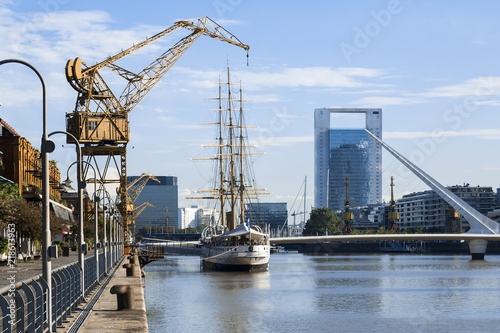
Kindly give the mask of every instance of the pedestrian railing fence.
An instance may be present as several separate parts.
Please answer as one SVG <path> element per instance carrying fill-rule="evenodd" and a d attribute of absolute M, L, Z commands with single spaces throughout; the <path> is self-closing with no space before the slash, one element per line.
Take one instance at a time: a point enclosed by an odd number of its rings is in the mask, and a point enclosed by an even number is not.
<path fill-rule="evenodd" d="M 52 325 L 52 331 L 61 326 L 76 309 L 83 300 L 80 269 L 79 262 L 74 263 L 52 270 L 52 319 L 50 324 L 47 315 L 47 294 L 48 286 L 41 274 L 32 278 L 19 282 L 15 281 L 15 274 L 7 281 L 8 285 L 0 290 L 0 308 L 1 312 L 0 323 L 0 332 L 4 333 L 17 332 L 45 332 L 50 331 L 48 325 Z M 84 262 L 84 284 L 83 288 L 86 296 L 97 286 L 99 281 L 121 260 L 123 251 L 119 246 L 117 251 L 107 252 L 106 263 L 104 253 L 99 253 L 99 279 L 97 278 L 95 257 L 87 257 Z"/>

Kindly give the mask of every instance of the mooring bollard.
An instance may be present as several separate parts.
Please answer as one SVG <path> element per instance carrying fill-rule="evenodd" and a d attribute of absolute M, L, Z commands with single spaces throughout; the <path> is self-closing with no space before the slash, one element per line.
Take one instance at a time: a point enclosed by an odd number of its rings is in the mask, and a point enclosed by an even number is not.
<path fill-rule="evenodd" d="M 114 285 L 110 290 L 111 295 L 112 294 L 116 294 L 117 296 L 117 302 L 118 310 L 133 310 L 134 308 L 134 290 L 133 286 L 127 285 Z"/>
<path fill-rule="evenodd" d="M 130 265 L 131 264 L 135 264 L 139 263 L 138 258 L 138 256 L 134 254 L 135 255 L 129 255 L 128 257 Z"/>
<path fill-rule="evenodd" d="M 133 264 L 124 264 L 122 267 L 126 269 L 126 276 L 128 277 L 135 276 L 135 265 Z"/>

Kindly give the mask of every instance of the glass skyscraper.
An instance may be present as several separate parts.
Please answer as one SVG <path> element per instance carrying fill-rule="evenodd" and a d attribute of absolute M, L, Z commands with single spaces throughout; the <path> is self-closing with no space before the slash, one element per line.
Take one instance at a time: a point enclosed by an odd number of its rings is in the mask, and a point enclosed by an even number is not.
<path fill-rule="evenodd" d="M 370 185 L 370 173 L 367 167 L 369 164 L 369 157 L 370 139 L 368 134 L 363 130 L 350 129 L 338 130 L 330 130 L 330 144 L 329 173 L 328 184 L 336 185 L 328 187 L 328 206 L 334 210 L 343 210 L 345 203 L 346 195 L 345 184 L 347 175 L 348 179 L 348 192 L 350 204 L 353 207 L 368 206 L 370 199 L 369 193 Z"/>
<path fill-rule="evenodd" d="M 269 225 L 270 230 L 274 231 L 277 230 L 282 230 L 286 226 L 288 214 L 287 207 L 287 203 L 286 202 L 282 203 L 251 203 L 245 205 L 245 213 L 246 217 L 252 224 L 256 224 L 262 227 L 265 225 Z"/>
<path fill-rule="evenodd" d="M 366 129 L 381 139 L 382 123 L 382 109 L 355 109 L 315 109 L 315 196 L 314 200 L 316 208 L 323 207 L 329 207 L 335 210 L 344 210 L 346 190 L 345 184 L 347 175 L 349 185 L 348 190 L 351 207 L 367 206 L 381 201 L 381 146 L 364 130 Z M 365 128 L 355 129 L 330 129 L 330 113 L 364 113 L 366 120 Z"/>
<path fill-rule="evenodd" d="M 143 226 L 149 226 L 166 227 L 168 217 L 168 226 L 173 227 L 178 227 L 178 192 L 177 177 L 173 176 L 157 176 L 156 178 L 161 182 L 159 183 L 149 179 L 136 201 L 134 206 L 138 206 L 145 202 L 148 202 L 155 207 L 146 207 L 141 214 L 137 217 L 135 229 L 136 231 Z M 127 179 L 127 184 L 134 180 L 137 176 L 129 176 Z"/>

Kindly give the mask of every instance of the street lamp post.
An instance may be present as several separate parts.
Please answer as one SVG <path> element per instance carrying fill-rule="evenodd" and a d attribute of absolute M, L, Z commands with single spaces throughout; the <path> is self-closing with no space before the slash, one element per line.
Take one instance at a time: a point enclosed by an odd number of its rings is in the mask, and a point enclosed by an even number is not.
<path fill-rule="evenodd" d="M 49 330 L 51 332 L 55 331 L 55 326 L 52 325 L 52 283 L 51 260 L 48 252 L 51 245 L 50 218 L 49 201 L 50 197 L 49 170 L 49 155 L 54 149 L 54 143 L 48 140 L 47 131 L 47 111 L 46 88 L 45 82 L 39 71 L 32 65 L 25 61 L 17 59 L 8 59 L 0 61 L 0 65 L 8 63 L 18 63 L 28 67 L 37 75 L 40 80 L 42 86 L 43 118 L 43 127 L 41 143 L 42 159 L 42 259 L 43 263 L 42 272 L 43 277 L 47 284 L 47 297 L 46 301 L 47 307 L 47 314 Z"/>
<path fill-rule="evenodd" d="M 81 286 L 81 296 L 84 301 L 85 299 L 85 276 L 84 253 L 84 230 L 83 195 L 83 191 L 86 187 L 86 182 L 82 179 L 82 175 L 81 171 L 83 162 L 88 163 L 93 169 L 93 166 L 89 163 L 80 159 L 80 161 L 74 162 L 68 167 L 67 172 L 67 178 L 65 182 L 68 186 L 71 182 L 69 178 L 69 171 L 73 165 L 78 163 L 77 170 L 77 187 L 79 211 L 78 246 L 78 260 L 80 268 L 81 276 L 80 282 Z M 95 175 L 95 168 L 94 173 Z"/>
<path fill-rule="evenodd" d="M 78 260 L 80 268 L 80 286 L 81 298 L 84 299 L 85 290 L 84 286 L 85 274 L 84 259 L 83 246 L 84 242 L 83 233 L 83 190 L 86 186 L 82 179 L 82 157 L 80 144 L 74 135 L 65 131 L 56 131 L 49 134 L 48 137 L 49 137 L 55 134 L 64 134 L 71 137 L 75 141 L 77 156 L 77 161 L 72 163 L 68 168 L 68 172 L 72 165 L 77 164 L 77 179 L 79 214 L 78 251 Z M 69 181 L 69 175 L 66 180 Z"/>
<path fill-rule="evenodd" d="M 105 188 L 103 186 L 102 190 L 103 194 L 103 217 L 104 221 L 103 228 L 103 241 L 104 263 L 104 270 L 106 274 L 108 270 L 108 265 L 107 261 L 108 257 L 106 249 L 109 249 L 110 254 L 112 257 L 112 250 L 111 245 L 107 245 L 107 234 L 106 227 L 107 229 L 106 212 L 108 208 L 110 211 L 110 216 L 111 218 L 111 203 L 112 199 L 111 199 L 109 194 Z M 110 218 L 109 228 L 109 237 L 111 240 L 112 236 L 112 222 Z M 107 199 L 108 205 L 107 207 L 105 204 L 104 199 Z"/>
<path fill-rule="evenodd" d="M 99 276 L 100 278 L 99 269 L 99 255 L 97 246 L 99 242 L 98 233 L 98 204 L 101 199 L 97 195 L 96 183 L 99 182 L 103 191 L 104 191 L 104 185 L 102 181 L 96 178 L 91 179 L 86 180 L 94 182 L 94 194 L 93 192 L 94 200 L 94 251 L 96 270 L 96 280 L 99 284 Z M 105 214 L 103 213 L 103 216 L 105 220 Z M 104 203 L 103 205 L 103 212 L 104 212 Z M 105 254 L 105 247 L 103 250 Z"/>
<path fill-rule="evenodd" d="M 81 161 L 81 163 L 85 163 L 93 169 L 94 174 L 94 178 L 89 179 L 86 181 L 82 181 L 83 186 L 80 186 L 80 181 L 78 188 L 79 194 L 86 186 L 86 182 L 90 181 L 94 182 L 94 195 L 93 193 L 94 201 L 94 221 L 95 219 L 94 228 L 94 246 L 94 252 L 96 272 L 96 281 L 99 282 L 99 262 L 97 245 L 98 241 L 98 202 L 101 200 L 97 196 L 96 183 L 99 182 L 104 190 L 104 185 L 101 180 L 96 178 L 97 173 L 93 165 L 86 161 Z M 81 208 L 80 212 L 81 220 L 81 226 L 79 235 L 80 241 L 78 242 L 82 245 L 79 247 L 83 248 L 83 199 L 81 199 Z M 76 163 L 72 163 L 68 168 L 67 173 L 67 178 L 65 183 L 70 183 L 69 176 L 69 169 Z M 83 250 L 81 255 L 83 263 Z M 84 283 L 82 286 L 82 290 L 84 290 Z"/>
<path fill-rule="evenodd" d="M 103 209 L 103 241 L 102 239 L 104 258 L 104 272 L 106 275 L 107 271 L 107 258 L 106 247 L 107 249 L 106 243 L 107 239 L 106 238 L 106 208 L 105 203 L 106 195 L 106 191 L 103 186 L 103 201 L 102 205 Z M 109 199 L 108 201 L 108 206 L 109 204 Z"/>
<path fill-rule="evenodd" d="M 96 183 L 94 178 L 94 195 L 93 193 L 94 201 L 94 251 L 96 275 L 96 280 L 98 284 L 99 282 L 99 262 L 98 243 L 99 242 L 98 235 L 98 205 L 100 201 L 100 199 L 97 195 L 96 188 Z"/>

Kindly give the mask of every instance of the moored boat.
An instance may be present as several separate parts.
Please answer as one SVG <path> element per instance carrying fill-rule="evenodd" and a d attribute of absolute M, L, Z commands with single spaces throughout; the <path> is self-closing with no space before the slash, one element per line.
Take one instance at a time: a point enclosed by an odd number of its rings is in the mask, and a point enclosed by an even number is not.
<path fill-rule="evenodd" d="M 212 227 L 208 227 L 203 231 L 202 238 L 202 250 L 203 264 L 205 268 L 228 271 L 251 271 L 266 270 L 268 267 L 270 248 L 269 239 L 269 234 L 263 233 L 261 229 L 257 226 L 248 227 L 246 223 L 241 223 L 236 229 L 223 233 L 217 232 L 216 228 Z"/>
<path fill-rule="evenodd" d="M 218 121 L 214 123 L 218 126 L 218 137 L 216 143 L 209 146 L 216 147 L 215 157 L 209 158 L 217 163 L 217 175 L 213 188 L 204 192 L 205 196 L 191 199 L 214 199 L 218 204 L 219 220 L 215 221 L 204 230 L 201 236 L 202 262 L 204 268 L 229 271 L 246 271 L 267 270 L 270 254 L 270 236 L 267 226 L 257 222 L 258 213 L 252 214 L 249 212 L 258 207 L 258 203 L 251 201 L 257 199 L 259 194 L 265 194 L 253 184 L 253 177 L 246 177 L 250 163 L 244 163 L 249 156 L 255 154 L 247 151 L 249 147 L 254 147 L 246 142 L 246 129 L 244 125 L 242 92 L 240 84 L 239 98 L 233 98 L 229 72 L 229 67 L 227 73 L 227 82 L 219 83 L 219 93 Z M 227 96 L 222 97 L 222 84 L 227 88 Z M 250 213 L 252 218 L 246 218 Z"/>

